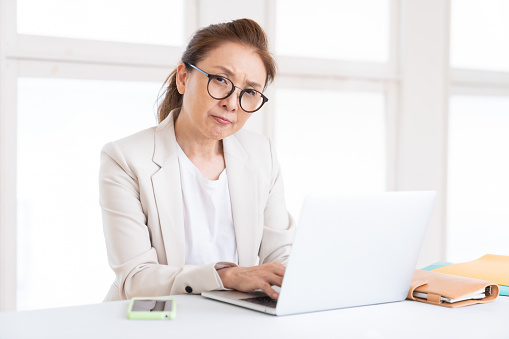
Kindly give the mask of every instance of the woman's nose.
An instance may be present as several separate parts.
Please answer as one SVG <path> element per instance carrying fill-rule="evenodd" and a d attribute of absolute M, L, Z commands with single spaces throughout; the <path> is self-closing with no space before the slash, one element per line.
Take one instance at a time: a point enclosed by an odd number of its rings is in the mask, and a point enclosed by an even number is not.
<path fill-rule="evenodd" d="M 226 98 L 222 100 L 222 106 L 226 108 L 229 111 L 237 111 L 239 107 L 239 101 L 240 89 L 236 88 L 235 88 L 234 92 L 231 95 Z"/>

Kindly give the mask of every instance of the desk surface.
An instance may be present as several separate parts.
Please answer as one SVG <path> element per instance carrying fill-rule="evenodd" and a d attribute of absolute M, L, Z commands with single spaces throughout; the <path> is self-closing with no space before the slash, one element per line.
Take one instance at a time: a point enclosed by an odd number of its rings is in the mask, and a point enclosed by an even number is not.
<path fill-rule="evenodd" d="M 172 321 L 154 320 L 128 320 L 126 316 L 128 301 L 113 302 L 72 307 L 18 312 L 0 312 L 0 339 L 23 338 L 159 338 L 279 338 L 410 338 L 509 338 L 509 328 L 507 321 L 509 314 L 509 297 L 500 297 L 491 303 L 452 309 L 409 301 L 280 317 L 273 316 L 207 299 L 200 296 L 177 295 L 177 317 Z"/>

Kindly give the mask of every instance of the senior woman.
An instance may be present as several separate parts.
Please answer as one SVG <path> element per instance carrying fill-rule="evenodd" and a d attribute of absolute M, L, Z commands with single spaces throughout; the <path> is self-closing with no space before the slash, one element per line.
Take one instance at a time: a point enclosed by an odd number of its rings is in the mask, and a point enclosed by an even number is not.
<path fill-rule="evenodd" d="M 201 28 L 192 37 L 177 67 L 166 80 L 164 97 L 158 109 L 159 125 L 104 146 L 101 155 L 100 180 L 100 200 L 109 264 L 117 276 L 105 300 L 120 300 L 138 296 L 157 296 L 225 289 L 234 289 L 246 292 L 261 289 L 274 299 L 279 296 L 271 286 L 281 286 L 293 238 L 294 222 L 287 212 L 280 169 L 271 141 L 267 138 L 241 129 L 247 120 L 268 101 L 263 92 L 275 75 L 275 63 L 268 51 L 265 33 L 257 23 L 247 18 Z"/>

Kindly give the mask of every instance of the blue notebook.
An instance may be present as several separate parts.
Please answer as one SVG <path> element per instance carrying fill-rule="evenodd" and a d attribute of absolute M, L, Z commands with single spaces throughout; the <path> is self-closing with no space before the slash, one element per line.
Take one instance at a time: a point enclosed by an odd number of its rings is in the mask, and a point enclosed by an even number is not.
<path fill-rule="evenodd" d="M 431 271 L 435 269 L 453 264 L 454 263 L 448 262 L 444 262 L 440 261 L 432 264 L 421 269 L 422 270 L 427 271 Z M 509 296 L 509 286 L 499 285 L 499 296 Z"/>

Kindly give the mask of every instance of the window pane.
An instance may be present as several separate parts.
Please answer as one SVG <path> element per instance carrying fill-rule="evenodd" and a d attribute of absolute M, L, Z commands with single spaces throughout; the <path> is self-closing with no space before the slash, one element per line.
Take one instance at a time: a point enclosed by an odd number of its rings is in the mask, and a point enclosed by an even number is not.
<path fill-rule="evenodd" d="M 507 148 L 509 141 L 509 97 L 487 97 L 453 96 L 450 103 L 448 180 L 448 211 L 447 260 L 461 262 L 476 258 L 488 253 L 504 255 L 509 255 L 509 248 L 506 243 L 509 238 L 509 160 Z"/>
<path fill-rule="evenodd" d="M 128 135 L 145 128 L 155 125 L 154 104 L 161 84 L 157 83 L 20 78 L 18 84 L 18 273 L 17 297 L 19 310 L 101 302 L 114 278 L 113 273 L 108 265 L 99 204 L 98 181 L 100 150 L 105 143 Z"/>
<path fill-rule="evenodd" d="M 307 57 L 384 62 L 388 61 L 389 45 L 390 0 L 317 0 L 313 1 L 295 0 L 277 0 L 276 27 L 276 53 L 284 55 Z"/>
<path fill-rule="evenodd" d="M 490 70 L 499 71 L 509 71 L 509 1 L 505 0 L 453 0 L 451 10 L 451 66 L 457 68 Z"/>
<path fill-rule="evenodd" d="M 312 90 L 279 89 L 276 93 L 276 143 L 283 174 L 288 207 L 293 216 L 298 217 L 302 203 L 306 195 L 313 192 L 326 191 L 342 192 L 381 191 L 385 190 L 385 99 L 383 94 L 377 93 Z M 299 101 L 295 98 L 306 98 Z"/>
<path fill-rule="evenodd" d="M 166 45 L 182 45 L 183 39 L 184 0 L 86 0 L 17 0 L 17 6 L 18 33 L 23 34 L 109 41 Z"/>

